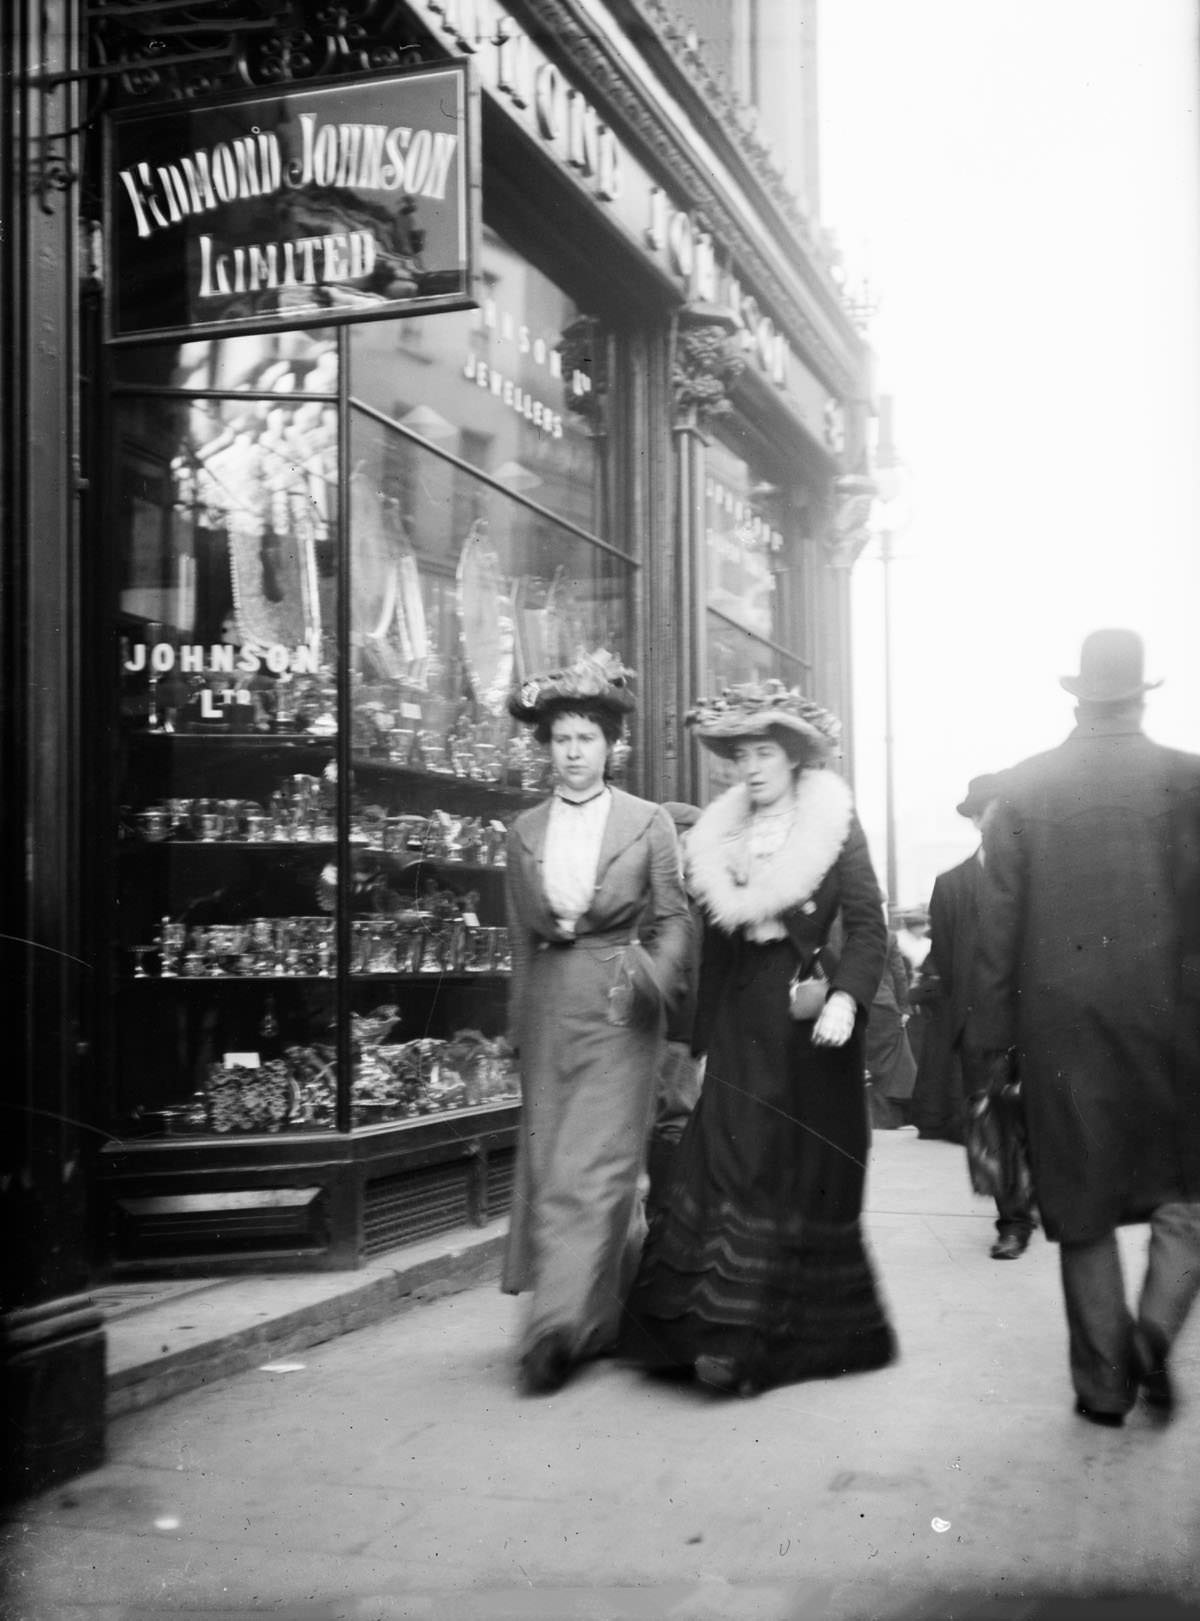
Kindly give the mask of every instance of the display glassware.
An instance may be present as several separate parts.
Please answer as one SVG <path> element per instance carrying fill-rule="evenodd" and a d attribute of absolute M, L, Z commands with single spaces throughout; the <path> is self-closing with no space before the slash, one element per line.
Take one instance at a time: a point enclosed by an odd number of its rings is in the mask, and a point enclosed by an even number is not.
<path fill-rule="evenodd" d="M 295 919 L 275 919 L 275 958 L 274 973 L 278 976 L 294 976 L 300 973 L 300 952 L 298 936 Z"/>
<path fill-rule="evenodd" d="M 252 966 L 245 971 L 257 974 L 267 974 L 276 971 L 277 961 L 275 923 L 274 919 L 259 917 L 250 921 L 247 945 L 247 955 Z"/>
<path fill-rule="evenodd" d="M 178 977 L 182 957 L 186 946 L 187 934 L 185 925 L 164 918 L 161 923 L 158 944 L 161 956 L 161 978 Z"/>
<path fill-rule="evenodd" d="M 197 798 L 192 804 L 190 819 L 193 833 L 200 842 L 215 842 L 224 837 L 225 817 L 221 809 L 219 801 L 214 798 Z"/>
<path fill-rule="evenodd" d="M 446 920 L 443 935 L 442 959 L 444 970 L 457 973 L 463 969 L 466 952 L 466 924 L 462 918 Z"/>
<path fill-rule="evenodd" d="M 274 830 L 273 821 L 258 805 L 247 809 L 244 820 L 246 842 L 270 842 Z"/>
<path fill-rule="evenodd" d="M 242 821 L 246 807 L 246 802 L 240 799 L 219 799 L 218 806 L 223 818 L 223 836 L 232 839 L 240 837 L 242 830 Z"/>
<path fill-rule="evenodd" d="M 464 859 L 462 839 L 463 827 L 463 818 L 445 816 L 440 828 L 438 853 L 448 862 L 461 863 Z"/>
<path fill-rule="evenodd" d="M 431 921 L 422 932 L 420 940 L 420 953 L 414 957 L 416 971 L 422 973 L 438 973 L 442 971 L 441 949 L 442 945 L 442 923 L 440 919 Z"/>
<path fill-rule="evenodd" d="M 131 948 L 134 961 L 133 978 L 142 979 L 150 977 L 144 965 L 146 956 L 156 948 L 152 945 L 138 945 Z"/>
<path fill-rule="evenodd" d="M 169 810 L 164 806 L 152 806 L 136 814 L 136 821 L 142 837 L 151 842 L 159 842 L 169 837 L 172 830 L 172 819 Z"/>
<path fill-rule="evenodd" d="M 182 831 L 188 824 L 192 810 L 193 802 L 191 798 L 177 797 L 167 797 L 162 802 L 172 818 L 172 832 Z"/>
<path fill-rule="evenodd" d="M 408 766 L 417 732 L 412 727 L 393 727 L 388 733 L 388 759 L 393 763 Z"/>
<path fill-rule="evenodd" d="M 369 972 L 369 965 L 371 950 L 371 921 L 361 919 L 353 919 L 350 924 L 351 944 L 351 971 L 359 974 Z"/>
<path fill-rule="evenodd" d="M 510 931 L 505 927 L 497 927 L 494 932 L 494 952 L 493 956 L 494 966 L 498 971 L 511 971 L 512 963 Z"/>

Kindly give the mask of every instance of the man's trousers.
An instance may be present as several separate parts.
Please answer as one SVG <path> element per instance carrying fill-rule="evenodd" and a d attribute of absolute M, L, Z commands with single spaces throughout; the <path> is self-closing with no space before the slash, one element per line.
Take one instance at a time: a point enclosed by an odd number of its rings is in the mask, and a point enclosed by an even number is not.
<path fill-rule="evenodd" d="M 1133 1405 L 1137 1392 L 1132 1370 L 1132 1341 L 1134 1322 L 1128 1308 L 1116 1232 L 1089 1244 L 1060 1244 L 1060 1262 L 1069 1335 L 1071 1373 L 1077 1397 L 1091 1409 L 1124 1413 Z M 1200 1289 L 1200 1202 L 1177 1201 L 1162 1205 L 1151 1215 L 1148 1260 L 1137 1309 L 1137 1322 L 1169 1348 L 1177 1336 Z"/>

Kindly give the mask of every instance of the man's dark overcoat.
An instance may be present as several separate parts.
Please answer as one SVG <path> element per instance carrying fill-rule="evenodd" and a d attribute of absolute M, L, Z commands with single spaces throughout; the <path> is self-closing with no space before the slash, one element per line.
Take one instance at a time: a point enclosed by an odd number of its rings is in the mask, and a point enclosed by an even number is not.
<path fill-rule="evenodd" d="M 978 854 L 974 853 L 954 867 L 938 875 L 934 882 L 930 902 L 930 956 L 943 994 L 951 1048 L 956 1050 L 965 1043 L 976 1044 L 972 1017 L 974 982 L 973 970 L 978 950 L 978 918 L 983 869 Z"/>
<path fill-rule="evenodd" d="M 1163 1202 L 1200 1196 L 1200 759 L 1146 739 L 1133 719 L 1109 720 L 1079 725 L 1061 746 L 1013 767 L 986 835 L 975 1003 L 981 1046 L 1019 1051 L 1037 1198 L 1048 1238 L 1069 1243 L 1092 1242 L 1122 1223 L 1142 1221 Z"/>

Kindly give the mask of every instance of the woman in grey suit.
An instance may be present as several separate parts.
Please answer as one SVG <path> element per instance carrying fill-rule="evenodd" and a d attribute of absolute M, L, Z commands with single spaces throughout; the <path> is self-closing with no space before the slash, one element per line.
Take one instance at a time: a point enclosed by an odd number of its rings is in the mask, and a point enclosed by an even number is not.
<path fill-rule="evenodd" d="M 634 702 L 621 661 L 599 652 L 564 670 L 527 681 L 509 700 L 509 711 L 549 747 L 558 785 L 550 799 L 516 819 L 509 836 L 507 876 L 508 917 L 513 954 L 509 1033 L 520 1062 L 523 1101 L 512 1218 L 501 1287 L 509 1293 L 533 1292 L 521 1352 L 522 1385 L 530 1395 L 559 1389 L 578 1363 L 612 1348 L 643 1235 L 638 1185 L 652 1111 L 667 1008 L 679 995 L 689 953 L 691 925 L 672 823 L 662 808 L 613 788 L 608 781 L 609 755 Z"/>

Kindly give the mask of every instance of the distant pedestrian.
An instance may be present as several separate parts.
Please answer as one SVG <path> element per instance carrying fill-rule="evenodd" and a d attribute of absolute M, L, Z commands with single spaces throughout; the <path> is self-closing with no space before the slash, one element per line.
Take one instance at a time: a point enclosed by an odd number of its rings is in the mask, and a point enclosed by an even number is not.
<path fill-rule="evenodd" d="M 502 1281 L 504 1291 L 533 1293 L 521 1350 L 521 1379 L 527 1394 L 559 1389 L 579 1362 L 611 1349 L 644 1231 L 639 1188 L 661 1057 L 666 1008 L 675 1000 L 690 947 L 691 926 L 673 826 L 662 808 L 611 787 L 607 779 L 610 754 L 633 702 L 626 671 L 612 655 L 597 654 L 523 684 L 509 699 L 509 711 L 549 747 L 558 787 L 548 800 L 517 817 L 510 831 L 506 880 L 513 963 L 510 987 L 510 1038 L 518 1056 L 523 1094 L 512 1215 Z"/>
<path fill-rule="evenodd" d="M 825 765 L 837 723 L 811 702 L 775 682 L 730 691 L 693 709 L 687 720 L 710 751 L 735 761 L 741 781 L 710 804 L 688 836 L 688 879 L 706 914 L 695 1047 L 708 1055 L 704 1085 L 679 1147 L 668 1193 L 654 1215 L 621 1336 L 620 1351 L 652 1369 L 688 1369 L 713 1389 L 745 1395 L 779 1384 L 879 1367 L 894 1356 L 894 1342 L 860 1229 L 869 1137 L 863 1076 L 863 1042 L 868 1010 L 880 977 L 887 938 L 880 892 L 847 784 Z M 840 910 L 842 941 L 835 956 L 828 939 Z"/>
<path fill-rule="evenodd" d="M 927 906 L 915 907 L 900 915 L 896 928 L 896 943 L 907 969 L 909 993 L 909 1021 L 906 1027 L 909 1044 L 915 1063 L 919 1066 L 925 1032 L 924 1003 L 921 994 L 924 972 L 931 944 Z"/>
<path fill-rule="evenodd" d="M 986 858 L 983 843 L 971 856 L 935 879 L 931 899 L 932 944 L 930 953 L 940 983 L 950 1049 L 958 1060 L 964 1103 L 969 1104 L 989 1087 L 989 1061 L 982 1044 L 975 1002 L 975 975 L 979 945 L 979 910 Z M 989 1252 L 994 1260 L 1018 1259 L 1027 1248 L 1034 1225 L 1033 1206 L 1028 1198 L 1016 1193 L 997 1198 L 996 1239 Z M 997 773 L 974 777 L 956 810 L 982 832 L 993 814 L 1003 780 Z"/>
<path fill-rule="evenodd" d="M 908 968 L 910 985 L 916 983 L 923 968 L 930 949 L 930 926 L 928 909 L 923 906 L 913 908 L 901 914 L 897 920 L 896 933 L 897 946 Z"/>
<path fill-rule="evenodd" d="M 889 930 L 884 970 L 869 1012 L 865 1046 L 866 1069 L 869 1080 L 872 1124 L 881 1129 L 896 1129 L 908 1125 L 916 1068 L 907 1035 L 910 1007 L 908 971 L 894 934 Z"/>
<path fill-rule="evenodd" d="M 1200 757 L 1157 745 L 1141 732 L 1146 683 L 1141 639 L 1130 630 L 1105 629 L 1084 638 L 1078 674 L 1061 682 L 1077 698 L 1077 727 L 1059 747 L 1025 761 L 1009 772 L 986 830 L 977 1005 L 979 1039 L 1001 1071 L 1014 1048 L 1022 1085 L 1036 1194 L 1047 1236 L 1058 1242 L 1077 1412 L 1095 1423 L 1118 1426 L 1141 1389 L 1153 1415 L 1166 1419 L 1174 1407 L 1169 1352 L 1200 1288 Z M 1115 1228 L 1140 1221 L 1150 1223 L 1148 1262 L 1132 1319 L 1127 1306 Z"/>

